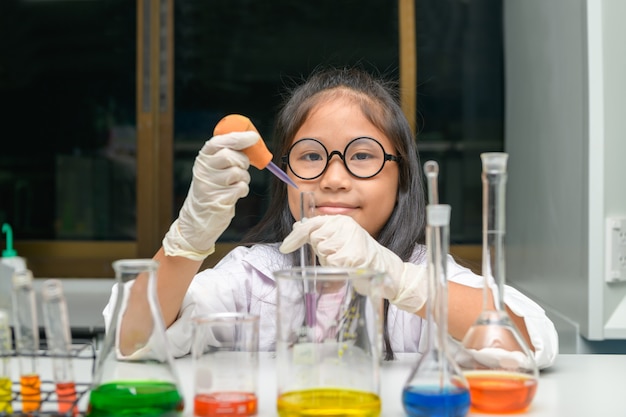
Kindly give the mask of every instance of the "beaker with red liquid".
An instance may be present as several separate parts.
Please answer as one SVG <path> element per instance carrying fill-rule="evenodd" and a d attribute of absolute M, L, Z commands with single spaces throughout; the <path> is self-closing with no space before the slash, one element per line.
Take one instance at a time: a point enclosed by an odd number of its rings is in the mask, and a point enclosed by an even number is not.
<path fill-rule="evenodd" d="M 234 313 L 224 312 L 193 317 L 192 349 L 191 349 L 194 373 L 194 417 L 245 417 L 257 414 L 258 355 L 259 341 L 259 316 L 245 313 Z"/>

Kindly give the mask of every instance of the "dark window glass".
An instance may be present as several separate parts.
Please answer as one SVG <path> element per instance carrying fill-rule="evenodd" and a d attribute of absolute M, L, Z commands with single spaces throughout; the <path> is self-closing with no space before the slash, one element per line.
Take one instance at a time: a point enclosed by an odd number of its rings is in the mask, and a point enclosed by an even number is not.
<path fill-rule="evenodd" d="M 502 0 L 459 1 L 455 0 L 416 0 L 416 22 L 418 73 L 417 101 L 419 134 L 418 145 L 423 163 L 429 159 L 437 160 L 440 168 L 439 185 L 441 202 L 451 204 L 451 243 L 479 243 L 481 239 L 482 186 L 480 177 L 481 169 L 480 152 L 503 150 L 503 120 L 504 110 L 503 75 Z"/>
<path fill-rule="evenodd" d="M 0 221 L 12 224 L 16 239 L 135 239 L 135 58 L 136 2 L 125 0 L 71 1 L 1 0 L 0 5 L 0 130 L 2 137 L 2 150 L 0 154 Z"/>

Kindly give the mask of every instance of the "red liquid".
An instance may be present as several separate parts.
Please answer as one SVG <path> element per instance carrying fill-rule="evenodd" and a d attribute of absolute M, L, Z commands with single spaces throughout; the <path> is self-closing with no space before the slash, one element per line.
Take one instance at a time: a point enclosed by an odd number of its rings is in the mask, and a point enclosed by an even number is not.
<path fill-rule="evenodd" d="M 208 394 L 197 394 L 194 399 L 194 415 L 198 417 L 235 417 L 256 415 L 257 411 L 257 398 L 255 394 L 243 392 L 215 392 Z"/>
<path fill-rule="evenodd" d="M 28 412 L 36 411 L 39 409 L 41 401 L 41 384 L 40 377 L 35 374 L 30 374 L 26 375 L 22 375 L 20 379 L 22 403 L 22 412 Z"/>
<path fill-rule="evenodd" d="M 513 413 L 525 410 L 530 404 L 536 392 L 537 386 L 537 379 L 521 374 L 498 372 L 478 372 L 468 372 L 465 375 L 469 384 L 472 409 L 478 412 L 499 413 Z"/>
<path fill-rule="evenodd" d="M 66 414 L 71 411 L 72 415 L 77 415 L 78 411 L 75 403 L 77 398 L 76 393 L 75 384 L 72 382 L 67 382 L 63 383 L 56 383 L 56 392 L 58 399 L 58 409 L 60 414 Z"/>

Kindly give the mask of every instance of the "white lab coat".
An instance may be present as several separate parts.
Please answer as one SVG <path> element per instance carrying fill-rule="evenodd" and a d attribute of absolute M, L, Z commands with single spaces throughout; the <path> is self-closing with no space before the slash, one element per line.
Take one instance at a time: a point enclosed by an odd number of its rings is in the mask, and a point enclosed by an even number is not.
<path fill-rule="evenodd" d="M 213 268 L 202 271 L 195 276 L 184 298 L 178 318 L 165 332 L 174 357 L 184 356 L 191 351 L 191 320 L 193 316 L 219 312 L 246 312 L 260 316 L 259 349 L 265 351 L 274 350 L 276 329 L 276 288 L 272 272 L 292 267 L 292 256 L 278 252 L 278 244 L 262 244 L 249 247 L 237 247 L 227 255 Z M 505 286 L 504 303 L 516 314 L 524 318 L 531 340 L 535 348 L 536 365 L 542 368 L 552 365 L 558 352 L 558 337 L 554 326 L 541 307 L 512 287 Z M 391 345 L 394 352 L 419 352 L 425 349 L 425 338 L 421 336 L 427 322 L 418 316 L 398 309 L 394 305 L 390 305 L 388 317 L 388 327 Z M 450 257 L 447 268 L 448 280 L 477 288 L 483 287 L 483 278 L 461 266 Z M 110 300 L 103 313 L 108 328 L 117 292 L 114 287 Z M 425 262 L 422 248 L 417 248 L 411 261 L 417 263 Z"/>

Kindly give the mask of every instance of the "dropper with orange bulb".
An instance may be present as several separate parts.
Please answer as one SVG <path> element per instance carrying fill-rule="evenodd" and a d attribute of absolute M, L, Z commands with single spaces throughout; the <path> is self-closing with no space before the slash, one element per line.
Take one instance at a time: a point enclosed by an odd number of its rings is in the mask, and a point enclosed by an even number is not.
<path fill-rule="evenodd" d="M 261 170 L 266 168 L 278 178 L 287 184 L 297 189 L 297 186 L 288 175 L 271 161 L 273 156 L 261 137 L 255 144 L 242 150 L 249 158 L 251 165 Z M 253 131 L 259 133 L 250 120 L 245 116 L 237 114 L 232 114 L 226 116 L 220 120 L 214 129 L 214 135 L 220 135 L 235 132 Z"/>

